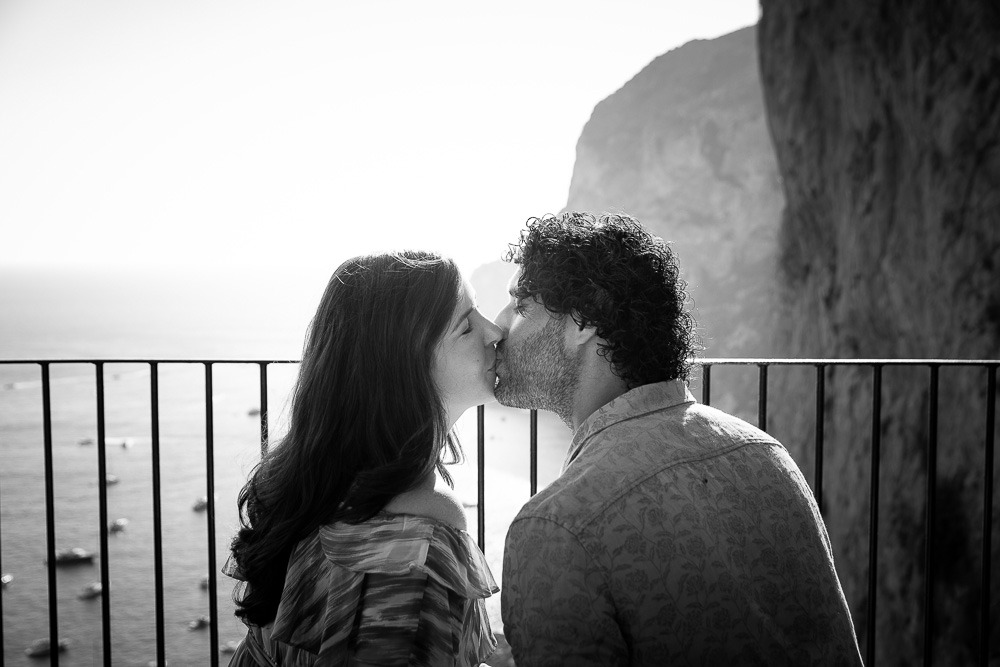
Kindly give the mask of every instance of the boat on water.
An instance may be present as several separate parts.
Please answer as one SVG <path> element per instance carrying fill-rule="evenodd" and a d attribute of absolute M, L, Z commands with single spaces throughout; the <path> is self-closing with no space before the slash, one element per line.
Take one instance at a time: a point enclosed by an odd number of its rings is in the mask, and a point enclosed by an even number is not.
<path fill-rule="evenodd" d="M 201 616 L 196 619 L 188 623 L 190 630 L 195 630 L 202 629 L 209 626 L 210 622 L 210 618 L 206 616 Z"/>
<path fill-rule="evenodd" d="M 13 576 L 9 573 L 5 573 L 0 576 L 0 584 L 4 589 L 13 580 Z"/>
<path fill-rule="evenodd" d="M 119 483 L 119 478 L 115 475 L 111 474 L 107 474 L 105 480 L 105 484 L 109 486 Z"/>
<path fill-rule="evenodd" d="M 208 506 L 208 496 L 201 496 L 197 498 L 192 507 L 193 511 L 199 512 L 207 510 Z"/>
<path fill-rule="evenodd" d="M 113 534 L 123 532 L 129 524 L 129 520 L 126 518 L 119 518 L 112 522 L 109 528 L 109 532 Z"/>
<path fill-rule="evenodd" d="M 76 596 L 80 599 L 92 599 L 98 597 L 102 594 L 102 586 L 101 582 L 92 582 L 84 587 Z"/>
<path fill-rule="evenodd" d="M 30 657 L 48 657 L 51 653 L 50 639 L 46 638 L 35 640 L 25 651 L 25 654 Z M 61 653 L 67 650 L 69 642 L 65 639 L 58 639 L 57 652 Z"/>
<path fill-rule="evenodd" d="M 235 653 L 241 642 L 237 640 L 232 640 L 227 642 L 219 647 L 220 652 L 224 654 L 230 654 Z"/>
<path fill-rule="evenodd" d="M 248 416 L 259 416 L 261 413 L 260 409 L 256 408 L 252 408 L 248 410 Z"/>
<path fill-rule="evenodd" d="M 129 448 L 133 446 L 135 442 L 134 438 L 130 437 L 117 438 L 105 437 L 104 442 L 107 443 L 115 441 L 123 448 Z M 93 445 L 97 442 L 94 438 L 86 437 L 78 440 L 78 444 L 84 446 Z"/>
<path fill-rule="evenodd" d="M 56 565 L 64 565 L 85 564 L 92 563 L 94 558 L 94 553 L 86 550 L 80 547 L 75 547 L 67 549 L 63 549 L 56 551 L 55 558 Z"/>
<path fill-rule="evenodd" d="M 200 581 L 200 588 L 203 590 L 208 590 L 210 584 L 208 575 L 204 575 Z"/>

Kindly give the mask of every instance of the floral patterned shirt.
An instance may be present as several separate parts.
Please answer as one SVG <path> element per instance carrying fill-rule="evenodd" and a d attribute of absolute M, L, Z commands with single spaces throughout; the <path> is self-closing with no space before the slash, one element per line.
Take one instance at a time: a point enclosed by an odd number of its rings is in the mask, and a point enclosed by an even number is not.
<path fill-rule="evenodd" d="M 576 430 L 561 476 L 524 506 L 508 530 L 504 557 L 502 611 L 505 632 L 518 667 L 549 665 L 797 665 L 862 665 L 855 632 L 834 564 L 828 535 L 810 489 L 794 461 L 777 441 L 744 421 L 696 402 L 682 381 L 646 385 L 630 391 L 597 410 Z"/>

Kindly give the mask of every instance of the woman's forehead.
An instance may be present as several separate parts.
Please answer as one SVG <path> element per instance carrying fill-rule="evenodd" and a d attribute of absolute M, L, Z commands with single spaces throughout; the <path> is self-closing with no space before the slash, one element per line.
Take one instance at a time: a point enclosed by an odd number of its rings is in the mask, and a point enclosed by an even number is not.
<path fill-rule="evenodd" d="M 465 301 L 475 301 L 476 296 L 474 288 L 469 280 L 462 278 L 458 292 L 457 299 L 460 304 Z"/>

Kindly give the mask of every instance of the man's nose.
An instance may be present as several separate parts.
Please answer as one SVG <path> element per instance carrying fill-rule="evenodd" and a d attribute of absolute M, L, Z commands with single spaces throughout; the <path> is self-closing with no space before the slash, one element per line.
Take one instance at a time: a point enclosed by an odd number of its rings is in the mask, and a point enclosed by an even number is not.
<path fill-rule="evenodd" d="M 511 308 L 509 304 L 501 309 L 493 319 L 494 324 L 502 330 L 502 337 L 506 338 L 509 327 Z"/>

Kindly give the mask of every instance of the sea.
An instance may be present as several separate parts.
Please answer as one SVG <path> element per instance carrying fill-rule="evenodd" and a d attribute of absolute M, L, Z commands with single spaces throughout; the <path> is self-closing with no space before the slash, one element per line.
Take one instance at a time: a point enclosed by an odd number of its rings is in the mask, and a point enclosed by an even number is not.
<path fill-rule="evenodd" d="M 48 660 L 25 656 L 26 647 L 49 634 L 44 447 L 41 369 L 36 360 L 75 360 L 50 366 L 55 549 L 79 547 L 97 554 L 92 563 L 56 568 L 58 637 L 68 643 L 58 662 L 69 667 L 104 664 L 101 598 L 81 598 L 85 586 L 101 580 L 101 558 L 107 558 L 112 660 L 114 665 L 156 665 L 151 373 L 147 359 L 185 360 L 158 366 L 159 471 L 163 553 L 164 639 L 168 665 L 209 665 L 213 653 L 246 633 L 233 614 L 232 581 L 221 573 L 237 524 L 236 496 L 260 454 L 259 367 L 244 360 L 298 360 L 304 332 L 327 279 L 325 271 L 258 268 L 254 271 L 198 270 L 141 270 L 104 267 L 100 270 L 0 269 L 0 359 L 19 362 L 0 365 L 0 572 L 12 577 L 2 591 L 2 665 L 45 665 Z M 492 403 L 484 406 L 484 551 L 501 589 L 503 535 L 518 509 L 530 496 L 529 413 Z M 207 427 L 212 423 L 215 506 L 215 541 L 219 646 L 210 646 L 210 630 L 190 626 L 210 613 L 210 593 L 203 583 L 208 574 L 208 512 L 195 510 L 196 501 L 207 494 Z M 466 460 L 451 467 L 456 492 L 467 507 L 470 534 L 477 537 L 477 411 L 472 409 L 457 424 Z M 542 488 L 557 476 L 572 434 L 553 414 L 539 415 L 538 488 Z M 100 549 L 97 365 L 92 360 L 113 360 L 102 365 L 106 472 L 117 481 L 105 485 L 108 523 L 123 518 L 124 530 L 109 534 L 106 555 Z M 287 423 L 288 399 L 298 366 L 293 363 L 268 366 L 268 403 L 271 440 L 279 438 Z M 486 602 L 494 628 L 501 631 L 500 592 Z M 206 397 L 206 366 L 198 360 L 211 360 L 211 412 Z M 219 652 L 220 665 L 229 657 Z"/>

